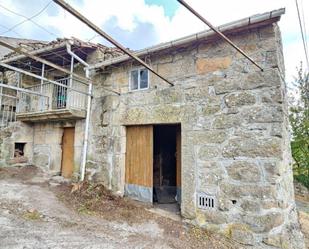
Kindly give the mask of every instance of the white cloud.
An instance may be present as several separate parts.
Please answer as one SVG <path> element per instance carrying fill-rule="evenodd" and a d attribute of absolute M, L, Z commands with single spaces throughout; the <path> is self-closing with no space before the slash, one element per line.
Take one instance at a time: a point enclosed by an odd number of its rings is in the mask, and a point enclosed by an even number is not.
<path fill-rule="evenodd" d="M 296 41 L 285 44 L 284 48 L 285 60 L 286 75 L 287 81 L 289 81 L 293 80 L 293 76 L 297 76 L 296 66 L 298 68 L 299 68 L 301 59 L 303 62 L 303 66 L 305 66 L 305 61 L 304 50 L 302 44 L 301 39 L 297 39 Z"/>
<path fill-rule="evenodd" d="M 143 0 L 91 0 L 93 1 L 85 0 L 80 4 L 75 1 L 66 1 L 70 3 L 97 25 L 103 27 L 108 23 L 111 18 L 115 18 L 117 26 L 125 32 L 132 33 L 142 23 L 148 23 L 152 25 L 156 34 L 157 40 L 153 40 L 151 45 L 185 36 L 208 28 L 187 10 L 181 6 L 176 10 L 175 15 L 171 18 L 165 17 L 163 7 L 155 5 L 146 5 Z M 252 15 L 284 7 L 286 7 L 286 12 L 279 24 L 281 28 L 283 37 L 285 59 L 288 79 L 291 79 L 291 74 L 295 73 L 295 68 L 299 63 L 300 59 L 304 61 L 304 55 L 301 42 L 296 10 L 294 1 L 290 0 L 235 0 L 231 1 L 225 0 L 187 0 L 188 3 L 215 25 L 219 25 Z M 42 14 L 34 20 L 43 26 L 48 28 L 61 37 L 69 37 L 74 36 L 86 40 L 94 36 L 95 33 L 88 28 L 75 18 L 62 10 L 53 3 L 48 9 L 55 9 L 53 15 Z M 30 2 L 36 3 L 36 6 L 26 12 L 26 16 L 31 16 L 45 5 L 49 0 L 31 1 L 0 0 L 1 4 L 20 13 Z M 39 29 L 29 22 L 24 24 L 16 30 L 24 36 L 28 38 L 34 38 L 38 39 L 38 37 L 28 37 L 35 30 L 39 33 Z M 1 18 L 12 19 L 14 23 L 23 20 L 0 9 L 1 13 Z M 299 0 L 299 2 L 303 1 L 303 7 L 305 11 L 309 9 L 309 1 L 303 0 Z M 137 46 L 138 48 L 139 40 L 144 39 L 142 32 L 136 39 Z M 55 37 L 45 34 L 48 39 L 54 39 Z M 126 46 L 126 40 L 121 41 Z M 93 41 L 102 41 L 98 38 Z M 173 1 L 177 4 L 177 0 L 168 0 Z"/>

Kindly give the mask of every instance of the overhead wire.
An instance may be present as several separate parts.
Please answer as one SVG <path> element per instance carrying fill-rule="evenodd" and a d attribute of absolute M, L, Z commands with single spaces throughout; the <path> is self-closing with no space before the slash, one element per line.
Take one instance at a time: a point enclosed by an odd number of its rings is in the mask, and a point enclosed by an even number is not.
<path fill-rule="evenodd" d="M 21 37 L 22 35 L 17 32 L 13 30 L 10 31 L 16 34 L 16 35 Z M 9 28 L 1 24 L 0 25 L 1 27 L 6 29 L 7 31 Z"/>
<path fill-rule="evenodd" d="M 307 29 L 305 19 L 305 15 L 304 11 L 303 0 L 301 0 L 302 17 L 302 20 L 304 28 L 304 33 L 306 45 L 307 51 L 308 53 L 308 42 L 307 37 L 308 39 L 307 34 Z"/>
<path fill-rule="evenodd" d="M 63 55 L 53 51 L 48 52 L 50 53 L 44 54 L 45 56 L 50 55 L 54 55 L 62 59 L 62 60 L 67 62 L 70 63 L 70 60 L 63 56 Z M 26 51 L 28 52 L 35 52 L 35 50 L 30 50 L 32 49 L 28 50 Z M 23 39 L 22 36 L 22 35 L 17 36 L 19 37 L 15 37 L 18 38 Z M 8 28 L 4 26 L 6 29 Z"/>
<path fill-rule="evenodd" d="M 30 17 L 28 17 L 22 14 L 16 12 L 6 7 L 1 4 L 0 3 L 0 7 L 4 9 L 9 12 L 21 17 L 25 18 L 25 20 L 14 25 L 6 31 L 0 34 L 1 35 L 2 35 L 11 31 L 28 21 L 32 22 L 34 24 L 44 30 L 51 35 L 55 35 L 53 33 L 46 29 L 41 25 L 37 23 L 32 20 L 44 12 L 49 6 L 52 2 L 53 1 L 49 1 L 41 10 L 32 16 Z"/>
<path fill-rule="evenodd" d="M 52 51 L 51 51 L 48 53 L 43 54 L 46 56 L 53 55 L 55 55 L 67 62 L 70 63 L 70 60 L 68 59 L 62 54 Z"/>
<path fill-rule="evenodd" d="M 97 37 L 101 36 L 97 34 L 95 34 L 95 35 L 91 37 L 92 38 L 85 40 L 88 42 L 89 42 L 96 38 Z"/>
<path fill-rule="evenodd" d="M 38 16 L 46 10 L 53 1 L 49 1 L 41 10 L 34 15 L 30 17 L 28 17 L 22 14 L 16 12 L 0 4 L 0 7 L 16 15 L 24 18 L 25 20 L 9 28 L 3 25 L 0 25 L 3 27 L 7 29 L 8 30 L 0 34 L 1 35 L 2 35 L 9 32 L 15 32 L 22 40 L 22 36 L 13 30 L 24 23 L 29 21 L 36 25 L 36 26 L 40 28 L 44 31 L 48 33 L 49 35 L 53 36 L 58 39 L 60 37 L 59 36 L 51 32 L 46 29 L 41 25 L 34 21 L 33 19 Z M 49 54 L 53 54 L 64 60 L 68 62 L 70 62 L 70 60 L 56 52 L 52 51 L 51 50 Z M 78 47 L 76 47 L 76 50 L 78 50 L 85 55 L 87 55 L 85 52 Z M 82 83 L 84 83 L 84 82 L 78 79 L 74 78 L 75 81 Z M 111 91 L 115 93 L 112 89 L 106 89 L 107 91 Z M 21 62 L 24 65 L 29 66 L 27 63 Z M 32 66 L 33 68 L 42 70 L 34 66 Z M 31 52 L 33 51 L 29 51 L 27 52 Z"/>
<path fill-rule="evenodd" d="M 121 44 L 106 33 L 103 30 L 93 23 L 88 19 L 63 0 L 52 0 L 60 6 L 78 19 L 94 31 L 101 35 L 102 37 L 110 42 L 125 54 L 126 54 L 133 59 L 146 68 L 151 72 L 161 79 L 165 82 L 172 86 L 174 86 L 174 84 L 165 78 L 155 71 L 148 65 L 137 56 L 126 48 Z"/>
<path fill-rule="evenodd" d="M 21 60 L 19 60 L 18 63 L 20 65 L 24 65 L 25 68 L 29 68 L 31 70 L 33 69 L 37 71 L 38 73 L 42 71 L 42 68 L 40 68 L 32 64 L 26 63 Z M 52 53 L 45 54 L 45 56 L 48 55 L 54 54 L 60 58 L 62 59 L 62 58 L 69 62 L 72 62 L 63 56 L 57 53 L 50 52 Z M 73 77 L 75 81 L 81 83 L 85 84 L 85 81 L 82 80 L 77 78 L 78 77 Z M 55 69 L 52 68 L 50 69 L 49 70 L 45 68 L 45 72 L 48 72 Z M 29 51 L 27 52 L 32 52 L 30 51 Z"/>
<path fill-rule="evenodd" d="M 302 40 L 305 54 L 305 58 L 307 63 L 307 67 L 309 71 L 309 63 L 307 47 L 306 42 L 304 35 L 303 25 L 302 22 L 300 12 L 298 1 L 299 0 L 295 0 L 298 17 L 298 20 L 300 27 Z"/>
<path fill-rule="evenodd" d="M 7 31 L 0 33 L 0 35 L 2 35 L 9 32 L 15 32 L 14 29 L 28 21 L 32 22 L 34 24 L 50 35 L 57 38 L 60 37 L 55 34 L 51 32 L 44 28 L 44 27 L 33 20 L 32 19 L 38 16 L 44 12 L 49 6 L 49 5 L 54 2 L 50 1 L 41 9 L 41 10 L 34 15 L 30 17 L 28 17 L 19 13 L 16 12 L 0 4 L 0 7 L 11 13 L 12 13 L 25 19 L 25 20 L 9 28 L 3 25 L 0 25 L 3 27 L 7 29 Z M 70 62 L 68 59 L 63 56 L 62 56 L 55 52 L 51 52 L 51 53 L 56 55 L 69 62 Z M 22 38 L 22 35 L 21 35 L 17 33 L 20 38 Z"/>
<path fill-rule="evenodd" d="M 0 4 L 0 7 L 15 15 L 19 16 L 25 19 L 25 20 L 9 28 L 3 25 L 0 25 L 3 27 L 7 29 L 8 30 L 0 34 L 1 35 L 2 35 L 9 32 L 15 32 L 14 29 L 23 24 L 26 22 L 30 21 L 31 22 L 41 29 L 46 32 L 50 35 L 56 38 L 60 38 L 56 34 L 51 32 L 45 28 L 41 25 L 34 21 L 33 18 L 37 17 L 38 16 L 46 10 L 52 2 L 53 1 L 49 1 L 41 10 L 34 15 L 30 17 L 28 17 L 24 15 L 10 9 Z M 51 53 L 56 55 L 64 60 L 65 60 L 68 62 L 70 62 L 70 60 L 69 60 L 63 56 L 62 56 L 55 52 L 51 51 Z M 18 34 L 19 38 L 23 39 L 22 38 L 22 35 Z"/>
<path fill-rule="evenodd" d="M 0 25 L 3 27 L 7 29 L 7 31 L 0 33 L 0 35 L 2 35 L 9 32 L 13 32 L 17 34 L 21 39 L 22 37 L 23 36 L 14 31 L 14 29 L 23 24 L 26 22 L 30 21 L 37 26 L 46 32 L 50 35 L 57 38 L 60 37 L 55 34 L 51 32 L 46 29 L 41 25 L 40 25 L 32 19 L 38 16 L 46 10 L 52 2 L 53 1 L 49 1 L 41 10 L 34 15 L 30 17 L 25 16 L 10 9 L 0 4 L 0 7 L 8 11 L 9 12 L 21 17 L 23 17 L 25 20 L 9 28 L 3 25 Z M 51 51 L 50 54 L 53 54 L 68 62 L 70 62 L 70 60 L 63 56 L 58 53 Z"/>
<path fill-rule="evenodd" d="M 34 15 L 30 17 L 28 17 L 24 15 L 10 9 L 0 4 L 0 7 L 16 15 L 24 18 L 25 20 L 15 25 L 10 28 L 8 28 L 3 25 L 2 26 L 8 30 L 0 34 L 1 35 L 2 35 L 11 31 L 15 33 L 14 29 L 26 22 L 29 21 L 31 22 L 46 32 L 50 35 L 56 38 L 56 39 L 60 37 L 54 33 L 51 32 L 44 28 L 44 27 L 33 20 L 32 19 L 38 16 L 46 10 L 53 1 L 49 1 L 41 10 Z M 70 60 L 69 60 L 63 56 L 55 52 L 51 51 L 51 53 L 59 57 L 60 57 L 68 62 L 70 62 Z M 82 53 L 87 56 L 87 55 L 83 50 L 78 47 L 76 49 Z M 89 39 L 88 42 L 91 42 L 89 41 L 93 39 L 96 37 Z M 22 37 L 20 34 L 19 37 Z"/>

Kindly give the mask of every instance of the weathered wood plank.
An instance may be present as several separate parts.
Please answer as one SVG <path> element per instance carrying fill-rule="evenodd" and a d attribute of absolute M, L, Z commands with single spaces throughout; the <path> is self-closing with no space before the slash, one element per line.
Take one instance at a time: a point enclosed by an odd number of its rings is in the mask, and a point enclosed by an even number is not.
<path fill-rule="evenodd" d="M 74 127 L 72 128 L 64 128 L 64 131 L 62 141 L 62 158 L 61 173 L 63 177 L 67 178 L 71 178 L 74 168 L 74 139 L 75 129 Z"/>
<path fill-rule="evenodd" d="M 153 127 L 149 125 L 150 126 L 131 126 L 127 127 L 126 157 L 126 184 L 133 184 L 148 187 L 153 187 Z"/>

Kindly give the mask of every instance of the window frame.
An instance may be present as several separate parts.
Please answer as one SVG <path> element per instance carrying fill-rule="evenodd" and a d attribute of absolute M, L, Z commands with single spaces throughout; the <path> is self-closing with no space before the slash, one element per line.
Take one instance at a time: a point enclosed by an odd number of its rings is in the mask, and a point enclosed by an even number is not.
<path fill-rule="evenodd" d="M 143 67 L 137 67 L 135 68 L 130 70 L 129 73 L 129 91 L 131 92 L 147 90 L 150 88 L 150 77 L 149 70 L 147 68 Z M 147 88 L 140 88 L 140 71 L 143 70 L 147 70 Z M 132 79 L 131 75 L 133 71 L 138 71 L 138 85 L 137 83 L 138 88 L 136 89 L 132 89 Z"/>

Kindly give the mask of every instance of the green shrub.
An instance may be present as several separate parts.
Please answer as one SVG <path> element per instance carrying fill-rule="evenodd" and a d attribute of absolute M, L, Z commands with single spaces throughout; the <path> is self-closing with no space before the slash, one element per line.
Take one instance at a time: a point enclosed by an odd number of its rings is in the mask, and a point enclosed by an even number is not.
<path fill-rule="evenodd" d="M 291 144 L 292 154 L 294 161 L 293 170 L 294 168 L 294 178 L 308 188 L 309 188 L 309 72 L 303 72 L 302 65 L 298 71 L 298 76 L 294 82 L 294 86 L 299 96 L 295 96 L 291 103 L 291 107 L 289 109 L 289 117 L 290 123 L 292 130 L 292 137 Z"/>

